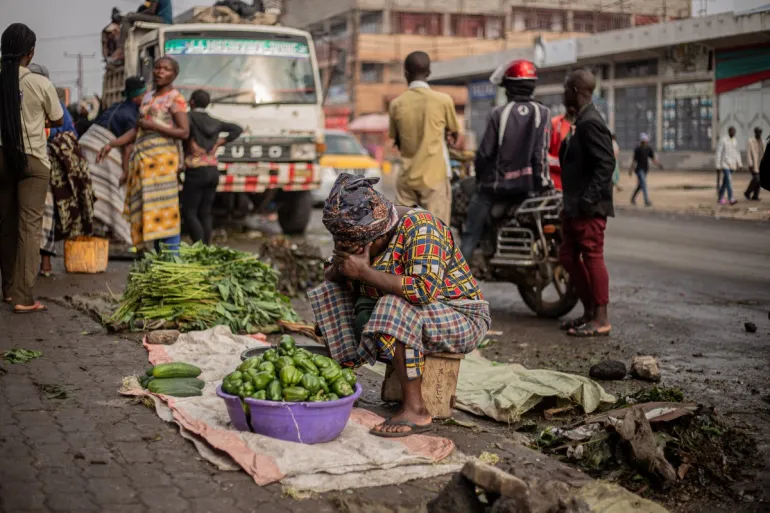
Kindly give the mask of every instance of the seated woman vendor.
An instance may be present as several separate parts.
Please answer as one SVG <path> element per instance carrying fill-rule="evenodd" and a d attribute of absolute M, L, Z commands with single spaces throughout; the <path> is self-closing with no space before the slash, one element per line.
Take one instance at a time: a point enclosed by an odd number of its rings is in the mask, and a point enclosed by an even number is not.
<path fill-rule="evenodd" d="M 425 407 L 421 392 L 421 378 L 425 354 L 444 352 L 470 353 L 483 338 L 491 323 L 489 307 L 459 250 L 448 227 L 429 212 L 418 208 L 397 207 L 372 188 L 375 181 L 343 173 L 338 178 L 324 206 L 323 222 L 335 241 L 334 253 L 326 270 L 326 283 L 309 293 L 316 320 L 332 356 L 340 363 L 355 366 L 382 360 L 392 363 L 403 392 L 403 406 L 398 413 L 372 429 L 373 434 L 385 437 L 400 437 L 431 430 L 431 418 Z"/>

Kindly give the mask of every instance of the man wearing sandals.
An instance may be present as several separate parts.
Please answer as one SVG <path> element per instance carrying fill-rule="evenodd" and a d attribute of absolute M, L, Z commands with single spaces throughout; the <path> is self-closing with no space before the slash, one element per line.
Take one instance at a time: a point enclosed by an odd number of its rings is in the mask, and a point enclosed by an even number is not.
<path fill-rule="evenodd" d="M 563 241 L 560 250 L 560 260 L 567 271 L 584 307 L 584 314 L 576 319 L 563 323 L 562 327 L 572 336 L 583 337 L 607 336 L 611 330 L 607 312 L 609 300 L 609 279 L 604 260 L 604 234 L 608 217 L 614 216 L 612 193 L 612 180 L 615 164 L 611 133 L 602 117 L 591 101 L 597 81 L 591 72 L 577 69 L 568 76 L 564 90 L 564 103 L 567 109 L 573 108 L 577 113 L 574 134 L 562 144 L 559 155 L 561 164 L 564 204 L 562 216 Z"/>

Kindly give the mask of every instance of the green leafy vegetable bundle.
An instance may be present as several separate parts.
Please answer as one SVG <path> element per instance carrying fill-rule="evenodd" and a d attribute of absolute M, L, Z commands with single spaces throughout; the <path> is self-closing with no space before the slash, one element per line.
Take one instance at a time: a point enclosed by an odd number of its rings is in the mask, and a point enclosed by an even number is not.
<path fill-rule="evenodd" d="M 352 369 L 342 369 L 337 362 L 325 356 L 315 355 L 303 348 L 297 348 L 294 339 L 290 336 L 284 334 L 277 349 L 273 348 L 267 350 L 261 355 L 250 358 L 241 363 L 236 370 L 225 377 L 221 386 L 225 393 L 238 396 L 242 399 L 249 398 L 261 400 L 293 402 L 318 402 L 335 400 L 352 395 L 356 385 L 356 377 Z M 249 408 L 243 402 L 244 411 Z"/>
<path fill-rule="evenodd" d="M 252 333 L 279 320 L 295 322 L 300 320 L 287 297 L 277 292 L 278 274 L 272 267 L 260 261 L 257 256 L 235 250 L 196 243 L 192 245 L 181 244 L 178 255 L 166 251 L 149 253 L 130 270 L 126 289 L 118 308 L 104 323 L 116 326 L 127 325 L 132 329 L 161 323 L 164 327 L 176 327 L 182 331 L 200 330 L 219 325 L 229 325 L 233 332 L 245 331 Z"/>

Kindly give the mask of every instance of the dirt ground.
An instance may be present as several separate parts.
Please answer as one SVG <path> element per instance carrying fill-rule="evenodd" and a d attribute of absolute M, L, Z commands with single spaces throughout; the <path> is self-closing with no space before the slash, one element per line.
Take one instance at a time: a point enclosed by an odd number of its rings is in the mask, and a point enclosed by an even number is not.
<path fill-rule="evenodd" d="M 503 332 L 483 352 L 489 359 L 587 375 L 590 365 L 608 357 L 629 363 L 635 354 L 652 354 L 660 360 L 663 376 L 661 386 L 680 388 L 687 399 L 715 408 L 719 421 L 748 434 L 756 443 L 758 462 L 770 466 L 770 320 L 770 249 L 768 224 L 622 211 L 609 225 L 606 251 L 611 280 L 611 338 L 579 341 L 565 337 L 552 321 L 534 318 L 519 299 L 513 285 L 485 284 L 484 289 L 493 309 L 493 329 Z M 0 510 L 5 511 L 254 511 L 280 511 L 338 511 L 337 499 L 347 494 L 330 494 L 299 501 L 284 496 L 279 486 L 256 487 L 244 473 L 220 472 L 199 458 L 193 447 L 146 408 L 117 396 L 120 377 L 144 370 L 148 357 L 132 336 L 109 335 L 89 318 L 49 301 L 49 314 L 19 317 L 0 309 L 0 350 L 18 347 L 41 350 L 44 357 L 24 365 L 4 365 L 0 375 Z M 524 447 L 549 423 L 538 410 L 516 425 L 505 425 L 459 413 L 456 418 L 476 424 L 475 429 L 440 423 L 435 433 L 452 439 L 463 453 L 479 456 L 483 451 L 497 454 L 504 463 L 525 465 L 550 459 Z M 758 475 L 736 476 L 730 495 L 708 493 L 708 486 L 682 486 L 666 492 L 640 486 L 637 491 L 677 511 L 767 512 L 770 475 L 766 467 Z M 55 278 L 40 281 L 36 293 L 49 298 L 96 291 L 120 294 L 129 264 L 115 261 L 106 274 L 97 276 L 66 276 L 57 258 Z M 355 495 L 383 505 L 414 506 L 426 502 L 442 487 L 446 477 L 397 486 L 363 489 Z M 379 377 L 365 370 L 361 376 L 365 391 L 359 405 L 383 414 L 392 409 L 379 401 Z M 628 380 L 602 383 L 610 392 L 622 398 L 651 384 Z M 329 251 L 329 240 L 316 214 L 306 240 Z M 62 384 L 70 391 L 66 399 L 51 399 L 34 384 Z M 227 243 L 242 249 L 254 248 L 254 237 L 232 235 Z M 294 303 L 301 314 L 309 316 L 308 304 L 300 299 Z M 749 320 L 759 327 L 757 334 L 745 333 L 743 326 Z M 516 431 L 534 422 L 535 432 Z M 570 478 L 585 479 L 577 470 Z M 565 472 L 564 467 L 553 466 L 555 472 Z"/>

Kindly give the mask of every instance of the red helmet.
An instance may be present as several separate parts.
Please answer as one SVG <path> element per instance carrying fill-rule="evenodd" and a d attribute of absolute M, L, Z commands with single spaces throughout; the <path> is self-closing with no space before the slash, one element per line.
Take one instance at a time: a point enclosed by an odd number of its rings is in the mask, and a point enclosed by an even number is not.
<path fill-rule="evenodd" d="M 533 62 L 525 59 L 517 59 L 506 65 L 502 65 L 490 76 L 490 81 L 497 86 L 503 86 L 505 81 L 522 81 L 537 80 L 537 69 Z"/>

